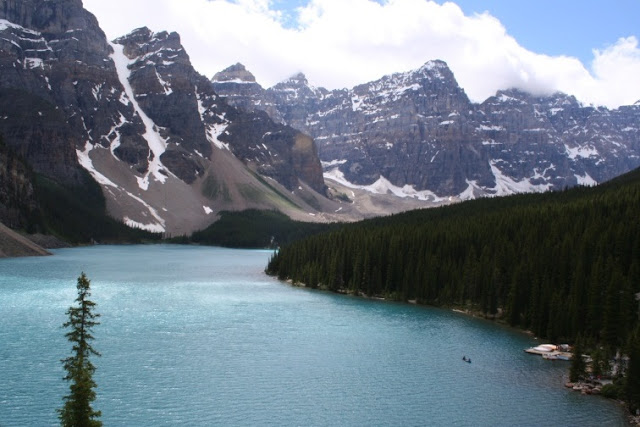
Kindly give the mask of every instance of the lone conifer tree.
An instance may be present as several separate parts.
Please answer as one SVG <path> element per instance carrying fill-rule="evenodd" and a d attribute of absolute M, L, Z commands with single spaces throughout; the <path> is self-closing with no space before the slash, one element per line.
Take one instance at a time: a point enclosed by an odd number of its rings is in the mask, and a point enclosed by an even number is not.
<path fill-rule="evenodd" d="M 90 300 L 90 281 L 83 272 L 77 282 L 78 297 L 76 299 L 78 306 L 69 308 L 66 313 L 69 317 L 68 321 L 64 323 L 62 327 L 72 329 L 64 335 L 73 344 L 71 357 L 61 360 L 67 373 L 64 379 L 70 382 L 70 393 L 64 397 L 64 406 L 58 410 L 61 425 L 67 427 L 102 426 L 102 422 L 98 419 L 101 415 L 101 411 L 94 411 L 91 406 L 96 396 L 94 389 L 96 385 L 92 378 L 96 368 L 90 361 L 90 355 L 101 356 L 98 352 L 94 350 L 90 343 L 94 338 L 91 332 L 93 327 L 100 323 L 94 320 L 100 315 L 93 312 L 95 303 Z"/>

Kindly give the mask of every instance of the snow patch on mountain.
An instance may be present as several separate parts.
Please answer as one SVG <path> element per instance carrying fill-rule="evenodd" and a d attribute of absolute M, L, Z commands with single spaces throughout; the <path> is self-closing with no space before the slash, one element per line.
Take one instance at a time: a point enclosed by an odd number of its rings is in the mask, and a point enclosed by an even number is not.
<path fill-rule="evenodd" d="M 485 190 L 480 187 L 476 182 L 478 181 L 466 180 L 468 187 L 462 192 L 458 196 L 459 199 L 464 200 L 473 200 L 477 198 L 477 194 L 485 194 Z"/>
<path fill-rule="evenodd" d="M 40 58 L 25 58 L 24 61 L 24 67 L 25 69 L 44 68 L 44 61 Z"/>
<path fill-rule="evenodd" d="M 338 168 L 334 168 L 324 173 L 324 178 L 334 181 L 348 188 L 364 190 L 374 194 L 392 194 L 400 198 L 414 198 L 422 201 L 439 202 L 450 201 L 449 197 L 442 198 L 428 190 L 418 191 L 412 186 L 406 185 L 402 187 L 395 186 L 385 178 L 381 176 L 376 182 L 366 186 L 354 184 L 347 180 L 342 172 Z"/>
<path fill-rule="evenodd" d="M 135 228 L 140 228 L 152 232 L 160 233 L 166 231 L 165 226 L 165 221 L 152 206 L 139 197 L 125 190 L 125 192 L 128 196 L 137 201 L 145 207 L 149 213 L 157 222 L 145 223 L 137 222 L 133 220 L 126 216 L 122 220 L 129 226 Z M 148 216 L 143 211 L 142 216 Z"/>
<path fill-rule="evenodd" d="M 587 186 L 594 186 L 598 185 L 597 181 L 596 181 L 587 173 L 583 176 L 578 175 L 574 175 L 576 178 L 578 185 Z"/>
<path fill-rule="evenodd" d="M 110 43 L 114 51 L 111 57 L 115 64 L 119 79 L 125 90 L 127 97 L 144 124 L 146 131 L 142 136 L 146 140 L 153 155 L 149 162 L 149 167 L 147 172 L 142 178 L 137 177 L 139 187 L 144 191 L 148 190 L 149 184 L 149 177 L 152 176 L 158 182 L 165 183 L 167 177 L 165 173 L 170 173 L 161 162 L 160 157 L 166 149 L 167 142 L 159 133 L 156 126 L 139 105 L 129 81 L 130 71 L 129 66 L 133 61 L 129 60 L 124 53 L 124 46 L 114 43 Z"/>
<path fill-rule="evenodd" d="M 519 193 L 544 192 L 550 190 L 553 186 L 550 184 L 531 184 L 531 178 L 525 178 L 519 181 L 517 181 L 503 173 L 496 165 L 496 161 L 490 161 L 490 167 L 495 179 L 496 185 L 492 190 L 496 196 L 504 196 Z M 534 178 L 540 177 L 537 171 L 534 171 Z"/>
<path fill-rule="evenodd" d="M 121 135 L 119 131 L 120 127 L 127 123 L 126 117 L 120 112 L 120 122 L 112 127 L 110 131 L 105 137 L 110 140 L 110 150 L 114 158 L 118 159 L 114 151 L 121 145 L 120 137 Z"/>
<path fill-rule="evenodd" d="M 138 228 L 153 232 L 165 232 L 165 222 L 163 218 L 158 215 L 157 211 L 147 203 L 139 197 L 127 191 L 120 187 L 111 180 L 97 170 L 94 166 L 90 156 L 90 151 L 102 148 L 94 145 L 87 141 L 84 150 L 76 150 L 79 163 L 86 169 L 99 184 L 119 190 L 144 206 L 152 216 L 156 219 L 156 223 L 143 224 L 132 220 L 126 216 L 123 219 L 124 223 L 133 228 Z"/>
<path fill-rule="evenodd" d="M 119 188 L 116 184 L 104 175 L 96 170 L 89 155 L 89 153 L 96 147 L 87 140 L 84 150 L 76 149 L 78 161 L 83 168 L 89 172 L 92 176 L 99 184 L 112 187 Z"/>
<path fill-rule="evenodd" d="M 23 32 L 34 35 L 39 36 L 41 36 L 41 33 L 34 30 L 28 29 L 5 19 L 0 19 L 0 31 L 7 30 L 5 29 L 12 28 L 17 29 Z"/>
<path fill-rule="evenodd" d="M 169 95 L 173 93 L 173 89 L 171 87 L 170 83 L 164 80 L 163 79 L 156 69 L 155 73 L 157 78 L 159 82 L 163 88 L 165 95 Z"/>
<path fill-rule="evenodd" d="M 124 219 L 124 223 L 128 226 L 132 228 L 136 228 L 145 230 L 150 232 L 161 233 L 165 232 L 164 226 L 156 223 L 142 224 L 144 223 L 137 222 L 125 216 Z"/>
<path fill-rule="evenodd" d="M 502 126 L 498 125 L 488 125 L 482 124 L 476 128 L 476 130 L 481 131 L 503 131 L 506 129 Z"/>
<path fill-rule="evenodd" d="M 208 125 L 206 128 L 207 139 L 212 143 L 219 149 L 225 149 L 231 151 L 229 144 L 223 142 L 219 140 L 219 136 L 223 134 L 226 130 L 228 126 L 227 122 L 220 124 L 216 124 Z"/>
<path fill-rule="evenodd" d="M 566 150 L 567 155 L 572 161 L 579 157 L 582 158 L 596 157 L 600 155 L 595 148 L 591 147 L 580 147 L 580 146 L 572 148 L 565 144 L 564 146 Z"/>
<path fill-rule="evenodd" d="M 321 164 L 324 169 L 339 165 L 345 164 L 348 161 L 346 160 L 339 160 L 335 159 L 333 160 L 328 162 L 326 161 L 321 161 Z"/>

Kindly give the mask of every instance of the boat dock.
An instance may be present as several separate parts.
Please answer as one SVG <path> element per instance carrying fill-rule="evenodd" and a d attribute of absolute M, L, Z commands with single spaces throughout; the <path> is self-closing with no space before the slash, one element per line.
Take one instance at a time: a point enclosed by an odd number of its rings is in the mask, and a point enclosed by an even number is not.
<path fill-rule="evenodd" d="M 544 359 L 551 360 L 563 360 L 567 361 L 571 360 L 572 353 L 568 351 L 569 347 L 566 345 L 561 345 L 559 346 L 551 344 L 542 344 L 537 346 L 526 349 L 524 351 L 531 354 L 541 355 Z"/>

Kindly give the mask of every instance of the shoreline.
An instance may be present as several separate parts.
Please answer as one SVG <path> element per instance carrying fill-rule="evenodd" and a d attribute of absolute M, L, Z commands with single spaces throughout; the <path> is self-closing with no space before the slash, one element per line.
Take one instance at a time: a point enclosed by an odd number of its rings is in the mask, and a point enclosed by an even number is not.
<path fill-rule="evenodd" d="M 420 303 L 416 300 L 396 300 L 390 299 L 380 296 L 368 296 L 362 292 L 356 293 L 351 292 L 345 289 L 340 289 L 333 291 L 325 287 L 310 287 L 303 283 L 299 282 L 295 283 L 290 279 L 280 281 L 294 287 L 304 288 L 312 290 L 334 293 L 342 295 L 347 295 L 377 301 L 382 301 L 436 308 L 446 310 L 473 318 L 490 321 L 496 324 L 527 335 L 538 341 L 538 339 L 532 331 L 512 326 L 501 320 L 503 311 L 500 307 L 497 314 L 491 317 L 484 315 L 480 310 L 473 310 L 459 306 L 438 306 Z M 611 399 L 600 395 L 599 391 L 594 393 L 595 386 L 591 388 L 591 392 L 585 391 L 589 387 L 587 381 L 580 381 L 575 383 L 565 382 L 561 387 L 570 388 L 574 391 L 578 391 L 586 395 L 599 396 L 612 401 L 618 404 L 626 415 L 629 426 L 636 427 L 640 427 L 640 414 L 635 415 L 630 412 L 624 402 L 615 399 Z M 265 271 L 266 274 L 272 277 L 276 277 L 269 274 Z"/>

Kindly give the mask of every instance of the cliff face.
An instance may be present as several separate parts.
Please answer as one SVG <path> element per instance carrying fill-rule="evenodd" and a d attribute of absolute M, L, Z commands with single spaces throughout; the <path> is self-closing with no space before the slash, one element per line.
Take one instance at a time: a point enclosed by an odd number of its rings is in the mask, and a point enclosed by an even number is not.
<path fill-rule="evenodd" d="M 206 139 L 205 127 L 198 108 L 199 89 L 197 85 L 203 79 L 194 71 L 187 54 L 181 45 L 178 34 L 165 32 L 153 33 L 147 28 L 142 28 L 115 40 L 114 44 L 122 47 L 122 55 L 118 59 L 126 61 L 126 77 L 125 86 L 129 85 L 133 93 L 138 107 L 155 124 L 165 151 L 153 153 L 169 171 L 187 183 L 192 183 L 203 174 L 204 168 L 198 157 L 209 158 L 212 152 L 211 143 Z M 140 157 L 133 155 L 137 162 L 146 160 L 146 156 Z M 211 89 L 206 96 L 215 97 Z M 206 80 L 202 90 L 207 89 Z M 140 147 L 140 143 L 133 146 Z"/>
<path fill-rule="evenodd" d="M 79 165 L 75 157 L 75 149 L 86 132 L 87 127 L 96 125 L 90 113 L 95 106 L 92 93 L 95 87 L 109 81 L 110 70 L 105 60 L 109 52 L 109 47 L 94 17 L 82 9 L 81 1 L 14 1 L 2 0 L 0 4 L 0 81 L 2 118 L 0 130 L 5 136 L 6 143 L 22 155 L 36 170 L 67 184 L 77 184 L 81 179 L 78 171 Z"/>
<path fill-rule="evenodd" d="M 209 80 L 194 70 L 177 34 L 141 28 L 111 42 L 107 41 L 94 16 L 82 8 L 81 0 L 32 0 L 20 1 L 0 0 L 0 131 L 8 147 L 21 156 L 32 169 L 64 185 L 75 186 L 87 179 L 82 169 L 86 169 L 103 188 L 110 214 L 130 225 L 155 231 L 184 232 L 208 225 L 219 210 L 254 206 L 237 192 L 223 200 L 213 200 L 202 195 L 202 181 L 214 176 L 228 188 L 250 185 L 261 191 L 267 191 L 257 178 L 245 173 L 248 168 L 272 178 L 287 189 L 297 189 L 303 180 L 319 192 L 325 191 L 321 168 L 313 142 L 298 150 L 298 131 L 274 122 L 266 115 L 247 114 L 234 108 L 216 94 Z M 228 155 L 232 166 L 223 168 L 217 167 Z M 253 126 L 253 130 L 237 130 L 241 124 Z"/>
<path fill-rule="evenodd" d="M 32 174 L 22 159 L 11 150 L 0 140 L 0 222 L 13 228 L 27 228 L 29 225 L 30 216 L 36 212 L 37 207 L 32 180 Z"/>
<path fill-rule="evenodd" d="M 274 123 L 262 110 L 252 113 L 238 116 L 219 137 L 220 141 L 228 144 L 236 156 L 244 161 L 253 170 L 264 176 L 270 177 L 281 183 L 289 190 L 293 190 L 298 187 L 300 178 L 318 193 L 324 194 L 325 188 L 324 181 L 322 177 L 322 169 L 314 142 L 310 137 L 291 127 Z"/>
<path fill-rule="evenodd" d="M 154 33 L 144 27 L 113 41 L 123 47 L 123 54 L 128 62 L 128 81 L 135 96 L 137 103 L 159 129 L 159 133 L 166 145 L 165 151 L 160 155 L 161 162 L 173 173 L 188 184 L 203 176 L 205 168 L 200 160 L 210 158 L 212 154 L 212 141 L 207 137 L 216 132 L 216 138 L 249 167 L 260 174 L 274 179 L 289 189 L 297 188 L 300 178 L 321 194 L 324 186 L 321 167 L 313 141 L 309 137 L 310 145 L 308 150 L 298 150 L 296 157 L 293 152 L 299 132 L 285 125 L 274 123 L 268 115 L 240 112 L 218 97 L 209 81 L 194 70 L 177 34 L 164 32 Z M 316 165 L 315 169 L 302 166 L 305 162 Z"/>
<path fill-rule="evenodd" d="M 254 111 L 254 105 L 261 102 L 263 95 L 263 89 L 256 81 L 254 76 L 241 64 L 237 63 L 214 75 L 212 79 L 215 83 L 216 93 L 225 98 L 227 103 L 241 110 L 248 111 Z M 277 114 L 276 110 L 269 111 L 269 115 Z"/>
<path fill-rule="evenodd" d="M 349 89 L 329 91 L 310 86 L 303 74 L 299 74 L 266 90 L 253 87 L 249 97 L 222 80 L 214 78 L 214 88 L 240 108 L 265 111 L 274 119 L 290 125 L 312 136 L 317 143 L 320 156 L 325 163 L 325 176 L 353 186 L 386 187 L 398 193 L 428 200 L 439 200 L 450 195 L 466 199 L 486 195 L 500 195 L 531 191 L 542 191 L 605 181 L 639 166 L 640 127 L 639 123 L 640 105 L 628 106 L 614 110 L 581 106 L 573 97 L 559 93 L 544 97 L 536 97 L 517 90 L 501 91 L 481 104 L 471 103 L 446 64 L 441 61 L 429 61 L 417 70 L 395 74 Z"/>

